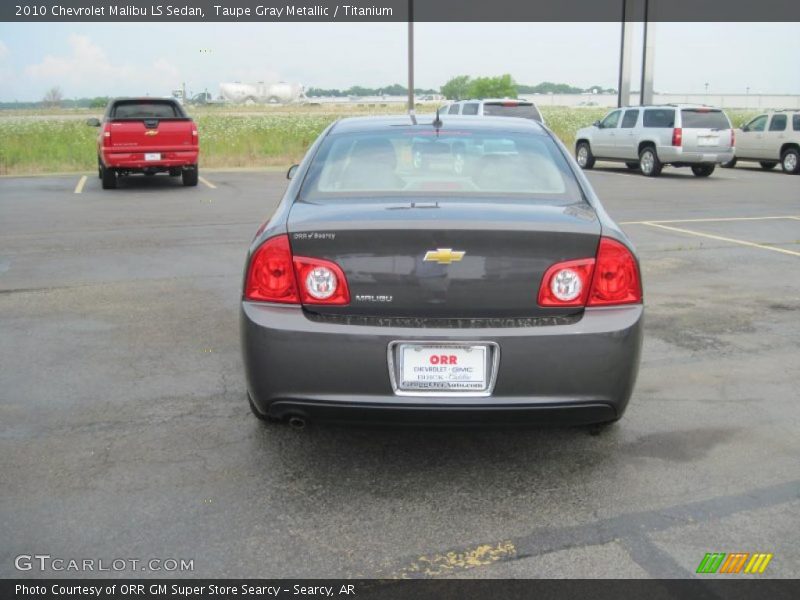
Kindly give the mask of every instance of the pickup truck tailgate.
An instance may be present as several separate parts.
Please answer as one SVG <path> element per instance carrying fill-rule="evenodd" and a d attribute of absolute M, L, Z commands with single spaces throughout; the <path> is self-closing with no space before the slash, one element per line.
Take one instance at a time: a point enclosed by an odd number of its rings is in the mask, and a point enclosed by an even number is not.
<path fill-rule="evenodd" d="M 190 146 L 194 144 L 193 137 L 194 123 L 189 120 L 168 120 L 147 119 L 143 120 L 135 120 L 115 121 L 110 123 L 110 148 L 122 150 L 135 148 L 141 151 L 163 149 L 178 149 L 184 146 Z"/>

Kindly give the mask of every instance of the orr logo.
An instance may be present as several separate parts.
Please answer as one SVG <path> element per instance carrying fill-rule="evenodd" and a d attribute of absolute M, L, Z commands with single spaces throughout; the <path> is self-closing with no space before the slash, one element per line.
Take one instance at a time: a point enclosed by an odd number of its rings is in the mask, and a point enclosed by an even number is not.
<path fill-rule="evenodd" d="M 435 365 L 457 365 L 458 357 L 455 355 L 446 355 L 442 354 L 440 355 L 430 355 L 429 360 L 430 364 Z"/>
<path fill-rule="evenodd" d="M 704 557 L 697 568 L 696 573 L 701 574 L 759 574 L 764 573 L 769 563 L 773 557 L 773 553 L 743 553 L 706 553 Z"/>

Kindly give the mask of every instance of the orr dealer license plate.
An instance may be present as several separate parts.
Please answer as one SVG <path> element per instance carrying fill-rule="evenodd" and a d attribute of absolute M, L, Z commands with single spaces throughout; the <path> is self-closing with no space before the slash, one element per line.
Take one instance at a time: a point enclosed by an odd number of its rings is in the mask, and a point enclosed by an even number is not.
<path fill-rule="evenodd" d="M 404 343 L 396 343 L 393 357 L 397 364 L 389 366 L 394 371 L 396 393 L 407 392 L 423 393 L 431 392 L 484 393 L 489 391 L 492 378 L 494 348 L 488 344 L 444 344 Z M 393 354 L 390 349 L 390 362 Z"/>

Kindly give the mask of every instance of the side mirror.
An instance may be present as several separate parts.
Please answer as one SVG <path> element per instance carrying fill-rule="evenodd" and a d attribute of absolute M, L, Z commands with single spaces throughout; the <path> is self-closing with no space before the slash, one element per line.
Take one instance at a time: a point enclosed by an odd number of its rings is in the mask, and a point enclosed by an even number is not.
<path fill-rule="evenodd" d="M 600 120 L 596 120 L 593 124 L 593 126 L 598 128 L 602 128 Z"/>
<path fill-rule="evenodd" d="M 295 175 L 300 165 L 296 164 L 290 167 L 286 175 L 287 179 L 291 180 Z"/>
<path fill-rule="evenodd" d="M 100 127 L 101 123 L 99 119 L 92 117 L 93 118 L 89 118 L 85 121 L 87 126 L 96 127 Z"/>

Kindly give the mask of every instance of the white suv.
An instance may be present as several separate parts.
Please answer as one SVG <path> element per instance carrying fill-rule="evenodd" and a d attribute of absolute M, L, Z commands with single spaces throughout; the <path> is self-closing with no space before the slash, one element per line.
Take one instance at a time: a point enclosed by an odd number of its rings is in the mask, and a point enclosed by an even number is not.
<path fill-rule="evenodd" d="M 481 100 L 463 100 L 444 105 L 440 109 L 440 115 L 485 116 L 500 116 L 532 119 L 544 124 L 544 119 L 535 103 L 526 100 L 508 99 L 483 99 Z"/>
<path fill-rule="evenodd" d="M 704 106 L 668 104 L 670 105 L 629 107 L 613 110 L 603 119 L 577 132 L 575 150 L 577 163 L 584 169 L 592 169 L 596 160 L 622 161 L 631 169 L 638 169 L 646 176 L 654 177 L 660 174 L 664 165 L 671 165 L 676 167 L 689 166 L 695 176 L 706 177 L 712 174 L 716 165 L 730 161 L 733 157 L 734 133 L 727 115 L 721 109 Z"/>
<path fill-rule="evenodd" d="M 740 160 L 759 162 L 762 168 L 769 170 L 774 168 L 780 162 L 785 173 L 800 174 L 800 110 L 783 110 L 769 112 L 759 115 L 736 131 L 736 139 L 735 158 L 721 166 L 732 167 Z"/>

